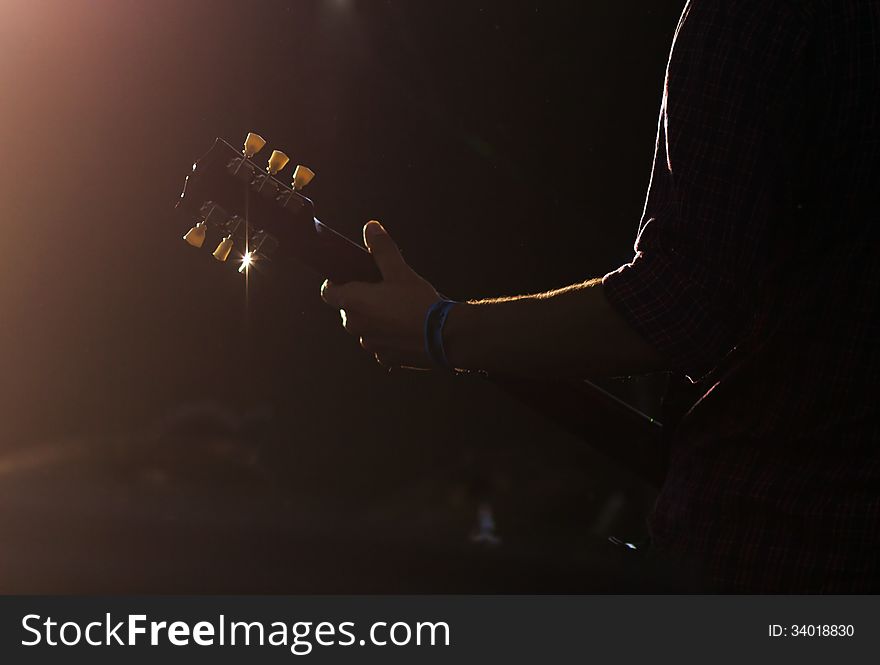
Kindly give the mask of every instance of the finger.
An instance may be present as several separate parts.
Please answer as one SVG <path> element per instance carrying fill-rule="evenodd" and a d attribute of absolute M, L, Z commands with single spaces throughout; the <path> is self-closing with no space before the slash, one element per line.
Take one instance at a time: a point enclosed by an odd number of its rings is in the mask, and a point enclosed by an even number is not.
<path fill-rule="evenodd" d="M 424 362 L 418 359 L 417 355 L 400 352 L 392 347 L 382 345 L 381 343 L 375 344 L 371 343 L 369 337 L 364 340 L 367 350 L 372 353 L 377 363 L 390 371 L 393 369 L 402 369 L 422 371 L 429 369 L 429 366 Z"/>
<path fill-rule="evenodd" d="M 370 350 L 378 355 L 377 361 L 384 365 L 392 366 L 407 369 L 419 370 L 430 369 L 431 365 L 430 359 L 426 357 L 422 349 L 412 349 L 404 347 L 399 344 L 390 343 L 387 339 L 381 339 L 370 345 Z M 367 336 L 368 345 L 371 340 L 370 336 Z"/>
<path fill-rule="evenodd" d="M 336 306 L 336 287 L 329 279 L 325 279 L 320 288 L 320 296 L 324 302 L 332 306 Z"/>
<path fill-rule="evenodd" d="M 358 342 L 363 350 L 374 355 L 390 356 L 393 352 L 392 348 L 379 337 L 367 333 L 358 337 Z"/>
<path fill-rule="evenodd" d="M 367 319 L 359 314 L 351 312 L 347 310 L 340 310 L 340 315 L 343 327 L 346 332 L 354 336 L 361 336 L 367 331 Z"/>
<path fill-rule="evenodd" d="M 389 372 L 398 367 L 399 365 L 390 354 L 384 353 L 375 353 L 374 358 L 378 364 L 388 370 Z"/>
<path fill-rule="evenodd" d="M 364 242 L 371 253 L 382 275 L 384 280 L 392 280 L 400 278 L 411 270 L 404 260 L 396 244 L 381 224 L 374 220 L 367 223 L 363 228 Z"/>
<path fill-rule="evenodd" d="M 328 304 L 339 309 L 356 310 L 361 306 L 364 297 L 366 293 L 366 288 L 370 285 L 359 282 L 352 282 L 345 284 L 335 284 L 328 279 L 322 284 L 320 293 L 323 300 Z"/>

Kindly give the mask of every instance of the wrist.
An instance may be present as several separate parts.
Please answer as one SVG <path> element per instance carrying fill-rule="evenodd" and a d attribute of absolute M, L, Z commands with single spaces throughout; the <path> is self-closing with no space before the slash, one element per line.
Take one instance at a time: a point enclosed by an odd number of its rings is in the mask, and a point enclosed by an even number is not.
<path fill-rule="evenodd" d="M 447 317 L 443 333 L 443 339 L 447 360 L 450 366 L 457 369 L 473 370 L 478 369 L 470 356 L 468 346 L 469 337 L 472 339 L 468 332 L 472 327 L 475 311 L 479 306 L 466 302 L 459 302 L 451 309 Z"/>
<path fill-rule="evenodd" d="M 450 312 L 456 306 L 457 302 L 441 297 L 434 302 L 427 310 L 424 317 L 423 331 L 424 351 L 432 367 L 454 372 L 455 368 L 448 360 L 445 348 L 444 337 L 446 322 Z"/>

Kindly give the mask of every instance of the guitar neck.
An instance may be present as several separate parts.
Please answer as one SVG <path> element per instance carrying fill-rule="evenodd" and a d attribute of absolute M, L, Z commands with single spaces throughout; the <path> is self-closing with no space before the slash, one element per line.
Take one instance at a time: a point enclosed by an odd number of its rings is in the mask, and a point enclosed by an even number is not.
<path fill-rule="evenodd" d="M 317 269 L 332 266 L 332 270 L 324 270 L 324 274 L 333 282 L 342 283 L 352 281 L 381 282 L 381 275 L 372 257 L 366 249 L 325 225 L 315 218 L 314 222 L 316 242 L 307 253 L 309 258 L 301 257 L 301 261 Z"/>

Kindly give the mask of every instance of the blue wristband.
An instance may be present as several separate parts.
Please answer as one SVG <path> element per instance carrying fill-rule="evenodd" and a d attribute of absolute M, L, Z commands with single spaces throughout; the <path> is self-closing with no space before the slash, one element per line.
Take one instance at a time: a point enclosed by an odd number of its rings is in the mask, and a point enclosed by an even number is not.
<path fill-rule="evenodd" d="M 424 328 L 425 350 L 432 363 L 437 367 L 451 371 L 456 371 L 450 365 L 445 351 L 443 339 L 443 330 L 450 311 L 458 302 L 442 299 L 431 305 L 426 314 Z"/>

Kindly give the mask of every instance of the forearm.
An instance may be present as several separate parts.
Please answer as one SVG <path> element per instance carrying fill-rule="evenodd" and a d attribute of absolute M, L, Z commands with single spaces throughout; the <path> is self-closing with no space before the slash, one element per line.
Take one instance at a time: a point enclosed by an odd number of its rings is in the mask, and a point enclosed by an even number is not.
<path fill-rule="evenodd" d="M 451 364 L 459 368 L 522 376 L 569 378 L 639 374 L 666 369 L 664 359 L 640 337 L 606 300 L 600 280 L 590 281 L 547 293 L 466 303 L 456 306 L 449 315 L 444 334 L 446 352 Z"/>

